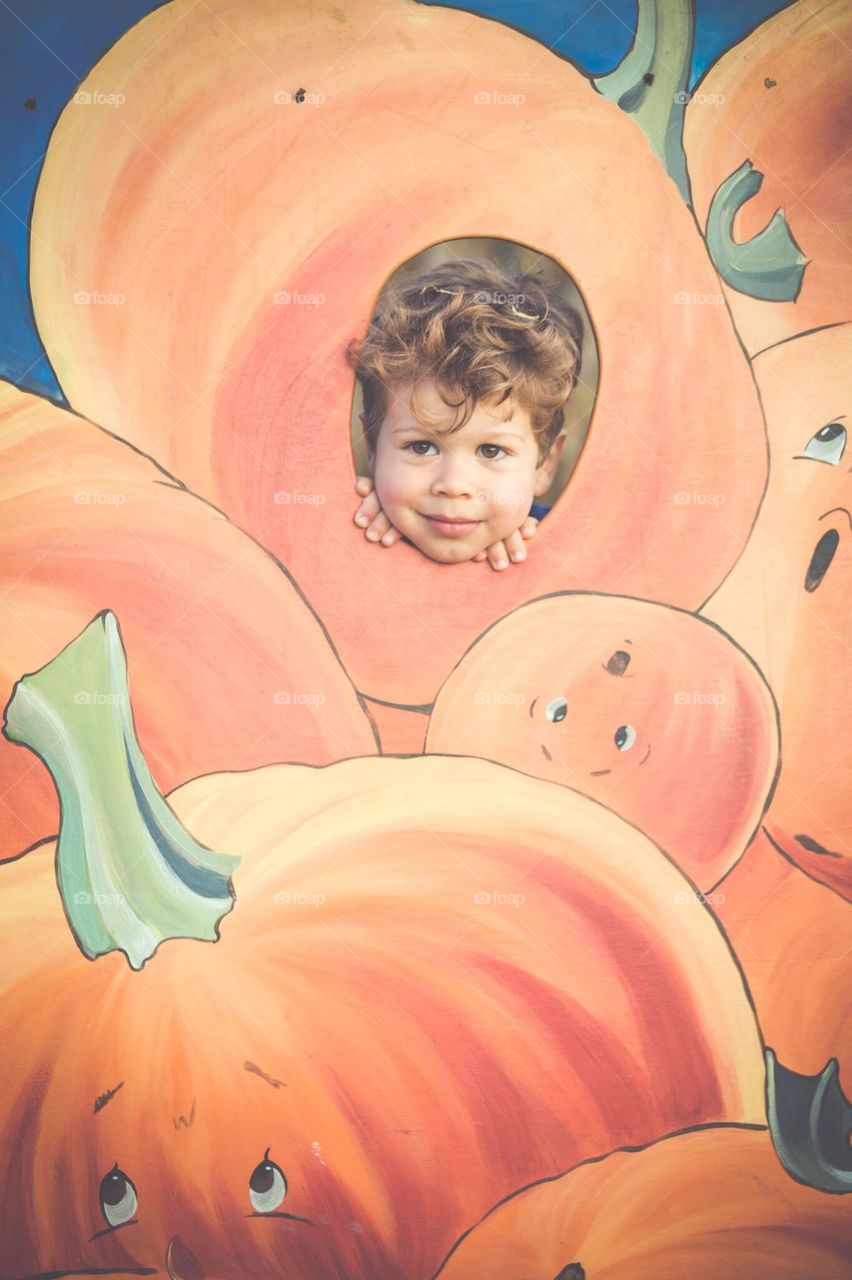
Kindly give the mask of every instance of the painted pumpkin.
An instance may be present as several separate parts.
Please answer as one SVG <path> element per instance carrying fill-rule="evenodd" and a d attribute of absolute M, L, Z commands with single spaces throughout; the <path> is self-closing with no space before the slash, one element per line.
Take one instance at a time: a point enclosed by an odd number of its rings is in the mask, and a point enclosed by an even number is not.
<path fill-rule="evenodd" d="M 852 41 L 852 11 L 846 0 L 799 0 L 769 18 L 710 67 L 686 109 L 684 136 L 695 211 L 719 268 L 737 329 L 750 355 L 818 327 L 852 320 L 852 203 L 849 199 L 852 165 L 849 136 L 852 90 L 849 73 L 849 48 Z M 818 379 L 804 368 L 796 375 L 796 360 L 786 380 L 795 395 L 808 396 Z"/>
<path fill-rule="evenodd" d="M 6 1142 L 0 1160 L 3 1280 L 61 1268 L 169 1268 L 176 1277 L 380 1280 L 432 1274 L 462 1230 L 511 1188 L 621 1143 L 646 1141 L 683 1124 L 762 1118 L 764 1074 L 756 1023 L 737 968 L 718 923 L 669 860 L 644 837 L 595 801 L 482 760 L 432 757 L 352 760 L 323 768 L 284 765 L 198 778 L 162 801 L 137 750 L 126 702 L 110 713 L 72 703 L 68 672 L 101 670 L 104 689 L 121 688 L 121 645 L 109 614 L 95 622 L 48 667 L 21 682 L 7 711 L 7 734 L 51 759 L 66 816 L 56 858 L 48 845 L 0 870 L 4 964 L 0 973 L 0 1117 Z M 56 753 L 55 725 L 74 748 Z"/>
<path fill-rule="evenodd" d="M 784 746 L 780 781 L 764 827 L 779 849 L 813 876 L 852 898 L 852 760 L 848 748 L 848 725 L 852 703 L 852 673 L 848 648 L 852 582 L 852 527 L 847 418 L 852 391 L 852 207 L 848 198 L 852 168 L 848 129 L 852 101 L 848 52 L 852 37 L 852 9 L 842 0 L 810 0 L 785 7 L 712 67 L 687 111 L 685 137 L 696 210 L 715 253 L 719 251 L 719 211 L 736 220 L 736 244 L 728 236 L 720 266 L 732 315 L 749 353 L 765 410 L 771 453 L 771 475 L 766 497 L 742 558 L 703 612 L 731 633 L 760 663 L 779 702 Z M 781 240 L 784 226 L 800 251 L 793 292 L 771 289 L 786 280 Z M 762 177 L 760 189 L 741 183 L 743 199 L 724 188 L 730 174 L 747 160 Z"/>
<path fill-rule="evenodd" d="M 321 625 L 286 571 L 211 506 L 195 498 L 151 461 L 101 429 L 49 403 L 0 382 L 0 500 L 4 506 L 0 536 L 0 698 L 5 702 L 19 673 L 40 667 L 79 632 L 97 610 L 110 606 L 121 610 L 127 640 L 140 737 L 159 783 L 168 788 L 208 768 L 245 768 L 290 758 L 317 764 L 377 750 L 372 726 Z M 57 832 L 59 816 L 52 779 L 38 761 L 0 739 L 3 802 L 0 806 L 0 857 L 12 855 Z"/>
<path fill-rule="evenodd" d="M 463 1239 L 440 1273 L 440 1280 L 596 1280 L 716 1280 L 721 1276 L 783 1280 L 847 1280 L 852 1249 L 852 1203 L 792 1181 L 776 1157 L 767 1129 L 759 1127 L 715 1126 L 697 1131 L 675 1134 L 641 1150 L 615 1152 L 602 1160 L 589 1162 L 560 1177 L 519 1191 L 491 1213 Z"/>
<path fill-rule="evenodd" d="M 848 414 L 852 398 L 852 328 L 850 324 L 803 336 L 763 353 L 753 363 L 765 403 L 772 446 L 772 476 L 764 504 L 741 561 L 703 610 L 749 651 L 765 672 L 780 707 L 783 749 L 779 785 L 763 823 L 778 848 L 816 878 L 852 898 L 852 754 L 849 749 L 849 719 L 852 712 L 852 665 L 849 658 L 849 621 L 852 596 L 852 478 L 849 473 Z"/>
<path fill-rule="evenodd" d="M 426 750 L 482 756 L 580 791 L 607 805 L 658 842 L 702 889 L 710 889 L 741 855 L 755 831 L 773 784 L 778 761 L 777 715 L 771 693 L 756 666 L 723 632 L 689 613 L 643 600 L 582 593 L 560 593 L 525 605 L 492 627 L 474 644 L 439 692 L 429 723 Z"/>
<path fill-rule="evenodd" d="M 614 590 L 696 608 L 722 580 L 744 545 L 766 480 L 765 435 L 753 384 L 723 307 L 690 303 L 718 294 L 718 282 L 690 214 L 639 127 L 563 59 L 509 27 L 463 12 L 401 0 L 356 0 L 338 7 L 275 0 L 176 0 L 153 11 L 108 52 L 80 88 L 124 95 L 120 109 L 69 102 L 51 141 L 34 204 L 32 288 L 38 328 L 70 404 L 145 449 L 274 552 L 288 567 L 316 607 L 359 691 L 373 698 L 412 707 L 426 704 L 475 636 L 518 604 L 555 588 Z M 393 269 L 433 244 L 473 234 L 517 241 L 553 258 L 576 280 L 595 326 L 603 370 L 591 430 L 578 466 L 521 568 L 497 576 L 485 565 L 440 566 L 405 544 L 386 554 L 369 545 L 353 524 L 352 374 L 345 357 L 347 342 L 365 332 L 376 297 Z M 122 306 L 74 307 L 74 291 L 122 291 Z"/>
<path fill-rule="evenodd" d="M 847 1094 L 852 1095 L 852 1010 L 849 999 L 852 980 L 852 906 L 838 894 L 813 880 L 779 854 L 766 836 L 756 839 L 743 859 L 719 887 L 713 904 L 742 966 L 764 1035 L 786 1065 L 800 1073 L 814 1075 L 831 1056 L 839 1060 L 841 1082 Z"/>

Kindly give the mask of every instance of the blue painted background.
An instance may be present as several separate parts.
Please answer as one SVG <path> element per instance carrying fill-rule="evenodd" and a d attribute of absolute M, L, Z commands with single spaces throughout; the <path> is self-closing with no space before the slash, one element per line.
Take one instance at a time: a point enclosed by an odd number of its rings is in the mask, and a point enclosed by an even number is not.
<path fill-rule="evenodd" d="M 29 218 L 43 155 L 56 119 L 81 80 L 124 31 L 160 4 L 159 0 L 0 0 L 0 259 L 0 375 L 22 387 L 61 400 L 59 389 L 35 331 L 27 289 Z M 496 18 L 536 38 L 593 74 L 614 68 L 630 45 L 636 18 L 636 0 L 475 0 L 453 6 Z M 719 55 L 770 14 L 786 7 L 790 0 L 698 0 L 692 84 Z"/>

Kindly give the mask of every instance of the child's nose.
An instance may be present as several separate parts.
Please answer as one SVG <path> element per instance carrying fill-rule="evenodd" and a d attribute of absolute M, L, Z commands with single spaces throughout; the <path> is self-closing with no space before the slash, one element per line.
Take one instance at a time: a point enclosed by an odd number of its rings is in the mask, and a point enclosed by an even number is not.
<path fill-rule="evenodd" d="M 442 457 L 439 471 L 432 486 L 432 493 L 456 497 L 472 497 L 474 493 L 474 486 L 469 471 L 463 460 L 446 454 Z"/>

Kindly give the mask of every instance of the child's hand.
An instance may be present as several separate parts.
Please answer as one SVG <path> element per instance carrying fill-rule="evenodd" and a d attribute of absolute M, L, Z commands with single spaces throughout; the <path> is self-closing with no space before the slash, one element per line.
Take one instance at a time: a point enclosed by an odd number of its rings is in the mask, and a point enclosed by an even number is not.
<path fill-rule="evenodd" d="M 401 536 L 398 530 L 392 526 L 381 508 L 378 498 L 375 493 L 372 479 L 367 476 L 360 476 L 356 478 L 355 490 L 363 500 L 355 512 L 354 521 L 365 533 L 365 538 L 388 548 L 398 541 Z"/>
<path fill-rule="evenodd" d="M 532 516 L 527 516 L 520 528 L 501 540 L 472 556 L 473 561 L 480 562 L 487 559 L 494 571 L 501 571 L 509 567 L 509 563 L 520 563 L 526 559 L 525 541 L 535 536 L 538 520 Z"/>

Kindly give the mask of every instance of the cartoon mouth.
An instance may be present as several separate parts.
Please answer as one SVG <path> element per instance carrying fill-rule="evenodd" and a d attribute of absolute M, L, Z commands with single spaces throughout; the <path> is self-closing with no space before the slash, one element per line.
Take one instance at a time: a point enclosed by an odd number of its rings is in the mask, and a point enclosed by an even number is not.
<path fill-rule="evenodd" d="M 798 834 L 794 838 L 805 849 L 810 852 L 820 855 L 836 858 L 842 858 L 844 855 L 840 852 L 829 850 L 805 834 Z"/>
<path fill-rule="evenodd" d="M 815 546 L 805 577 L 804 588 L 806 592 L 812 593 L 820 586 L 833 560 L 840 541 L 840 534 L 836 529 L 830 528 L 822 535 Z M 826 512 L 820 519 L 821 521 L 831 515 L 840 513 L 845 514 L 852 530 L 852 515 L 846 508 L 840 507 Z"/>

